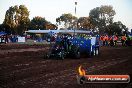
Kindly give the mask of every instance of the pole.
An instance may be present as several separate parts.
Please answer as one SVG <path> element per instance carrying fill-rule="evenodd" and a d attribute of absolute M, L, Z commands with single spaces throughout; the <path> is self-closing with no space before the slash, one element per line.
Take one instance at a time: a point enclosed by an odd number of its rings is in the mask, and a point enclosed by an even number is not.
<path fill-rule="evenodd" d="M 75 1 L 75 15 L 76 17 L 77 7 L 76 9 L 77 3 L 77 1 Z M 77 26 L 75 22 L 74 34 L 75 37 L 75 28 L 77 28 Z"/>
<path fill-rule="evenodd" d="M 75 14 L 76 16 L 76 11 L 77 1 L 75 3 Z"/>

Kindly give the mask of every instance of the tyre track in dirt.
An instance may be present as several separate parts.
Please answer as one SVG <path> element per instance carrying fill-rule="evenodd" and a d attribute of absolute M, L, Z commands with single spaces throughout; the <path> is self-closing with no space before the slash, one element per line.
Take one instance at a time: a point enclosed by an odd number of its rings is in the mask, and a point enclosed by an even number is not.
<path fill-rule="evenodd" d="M 109 55 L 108 51 L 112 51 L 112 50 L 113 49 L 105 48 L 102 50 L 107 52 L 102 53 L 101 56 L 92 58 L 82 58 L 78 60 L 70 59 L 69 58 L 64 60 L 44 60 L 42 57 L 41 53 L 36 53 L 36 58 L 34 58 L 34 53 L 30 55 L 29 56 L 29 57 L 24 57 L 22 53 L 21 57 L 17 56 L 16 55 L 14 61 L 9 60 L 10 58 L 6 58 L 7 60 L 3 60 L 5 64 L 7 63 L 9 64 L 4 66 L 4 64 L 0 65 L 4 68 L 0 69 L 3 72 L 5 72 L 1 74 L 2 80 L 0 78 L 0 81 L 3 81 L 3 82 L 2 86 L 6 88 L 6 87 L 11 88 L 49 88 L 47 87 L 53 88 L 55 88 L 53 87 L 60 88 L 56 86 L 61 86 L 61 88 L 69 88 L 66 86 L 71 85 L 75 86 L 76 87 L 75 85 L 77 85 L 76 82 L 77 68 L 81 65 L 85 67 L 89 67 L 89 68 L 85 70 L 89 72 L 87 73 L 90 74 L 98 70 L 100 71 L 101 70 L 110 66 L 114 66 L 123 63 L 130 59 L 124 58 L 123 60 L 122 57 L 126 57 L 126 55 L 124 54 L 120 55 L 116 55 L 115 51 L 110 53 L 113 55 Z M 116 52 L 119 53 L 123 50 L 122 49 L 120 50 L 120 48 L 115 48 Z M 126 54 L 131 55 L 131 53 L 129 52 Z M 16 69 L 11 69 L 14 67 Z M 116 51 L 119 49 L 120 51 Z M 114 59 L 112 59 L 113 57 L 114 55 Z M 8 75 L 13 74 L 10 76 Z M 28 58 L 30 57 L 31 55 L 31 58 Z M 130 57 L 127 58 L 131 58 L 131 56 Z M 23 59 L 20 58 L 23 57 Z M 115 63 L 118 62 L 120 63 Z M 102 69 L 97 69 L 100 68 Z M 12 70 L 7 70 L 10 69 Z M 3 71 L 4 70 L 6 71 Z"/>
<path fill-rule="evenodd" d="M 47 84 L 48 85 L 54 84 L 52 85 L 59 83 L 57 82 L 62 82 L 58 84 L 65 86 L 63 85 L 66 84 L 67 85 L 71 83 L 71 81 L 75 81 L 75 80 L 68 81 L 69 79 L 68 80 L 64 80 L 64 79 L 71 78 L 72 79 L 73 78 L 74 80 L 75 77 L 75 75 L 77 75 L 76 71 L 72 70 L 71 71 L 67 71 L 67 72 L 66 74 L 65 72 L 60 75 L 59 76 L 55 76 L 55 77 L 54 79 L 51 75 L 51 79 L 46 80 L 48 81 Z M 98 66 L 94 66 L 88 67 L 88 70 L 87 68 L 86 72 L 91 73 L 98 70 L 101 70 L 110 66 L 111 66 L 115 65 L 120 64 L 127 61 L 127 59 L 125 60 L 113 60 L 115 61 L 110 60 L 107 62 L 108 61 L 98 62 Z M 65 73 L 65 76 L 64 74 Z"/>
<path fill-rule="evenodd" d="M 21 66 L 23 68 L 24 66 L 24 68 L 34 64 L 44 63 L 40 61 L 44 60 L 43 59 L 43 58 L 45 51 L 49 50 L 48 49 L 46 46 L 46 48 L 38 49 L 33 49 L 29 48 L 29 50 L 25 49 L 16 49 L 6 50 L 8 51 L 4 50 L 4 52 L 2 50 L 0 53 L 4 53 L 3 54 L 0 54 L 0 70 L 2 70 L 6 69 L 6 71 L 10 70 L 17 69 L 18 66 L 21 70 Z M 5 53 L 6 52 L 8 53 Z"/>
<path fill-rule="evenodd" d="M 54 66 L 55 61 L 54 59 L 54 63 L 52 60 L 45 60 L 47 61 L 43 61 L 39 63 L 35 63 L 35 65 L 34 66 L 30 66 L 26 68 L 19 69 L 10 71 L 5 71 L 5 73 L 3 75 L 4 78 L 2 78 L 9 81 L 9 79 L 13 79 L 14 75 L 15 76 L 18 78 L 16 79 L 15 80 L 19 79 L 19 77 L 23 76 L 25 78 L 26 77 L 30 77 L 31 75 L 29 74 L 32 74 L 32 76 L 37 75 L 35 74 L 46 73 L 44 74 L 51 72 L 52 69 L 56 69 L 61 66 L 61 63 L 60 62 L 56 60 L 56 64 L 58 65 Z M 48 69 L 47 70 L 47 66 L 52 66 Z M 69 62 L 70 61 L 67 61 L 67 65 Z M 63 67 L 60 69 L 65 69 Z M 66 62 L 65 63 L 66 65 Z"/>
<path fill-rule="evenodd" d="M 35 83 L 37 85 L 42 85 L 40 86 L 44 85 L 42 86 L 48 85 L 52 85 L 50 84 L 55 85 L 59 83 L 57 82 L 62 82 L 58 84 L 61 85 L 63 84 L 63 86 L 66 85 L 70 84 L 71 81 L 75 81 L 75 75 L 77 75 L 77 71 L 73 68 L 71 69 L 65 70 L 58 72 L 51 73 L 44 75 L 46 74 L 42 74 L 40 75 L 35 77 L 34 79 L 30 78 L 21 80 L 17 80 L 15 83 L 16 84 L 26 85 L 29 84 L 27 85 L 32 84 L 30 85 L 34 84 L 35 87 Z M 128 61 L 126 60 L 119 60 L 121 59 L 117 60 L 113 59 L 114 60 L 109 60 L 97 62 L 94 62 L 99 65 L 97 66 L 93 66 L 89 67 L 86 71 L 90 72 L 89 73 L 93 72 L 97 70 L 102 70 L 100 69 L 107 68 L 109 66 L 110 66 L 122 63 L 123 62 Z M 63 80 L 68 78 L 74 79 L 70 81 L 68 80 L 70 79 L 66 80 Z M 85 66 L 85 62 L 83 65 Z M 44 80 L 45 78 L 46 80 L 46 81 Z M 14 84 L 14 83 L 10 83 L 13 84 Z M 12 85 L 7 85 L 10 86 Z"/>

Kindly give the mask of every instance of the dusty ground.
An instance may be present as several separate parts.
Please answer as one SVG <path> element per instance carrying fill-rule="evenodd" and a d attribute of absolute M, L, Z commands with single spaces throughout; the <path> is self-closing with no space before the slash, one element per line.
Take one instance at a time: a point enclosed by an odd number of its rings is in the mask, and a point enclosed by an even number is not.
<path fill-rule="evenodd" d="M 77 69 L 81 64 L 86 71 L 86 74 L 128 74 L 132 77 L 132 47 L 124 47 L 120 46 L 114 47 L 101 47 L 100 50 L 100 56 L 91 58 L 84 58 L 78 59 L 66 58 L 65 60 L 49 59 L 44 59 L 43 57 L 48 48 L 47 46 L 43 45 L 17 45 L 11 44 L 13 45 L 0 45 L 0 88 L 132 88 L 132 83 L 126 84 L 92 84 L 78 85 L 76 79 L 76 75 L 78 74 L 78 70 Z"/>

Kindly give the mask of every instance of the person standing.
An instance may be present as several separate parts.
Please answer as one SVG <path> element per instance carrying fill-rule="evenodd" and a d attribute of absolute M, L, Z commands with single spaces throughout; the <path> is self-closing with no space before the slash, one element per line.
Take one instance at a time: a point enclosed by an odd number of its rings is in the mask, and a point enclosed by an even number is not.
<path fill-rule="evenodd" d="M 103 36 L 101 34 L 100 39 L 100 46 L 104 45 L 103 44 Z"/>
<path fill-rule="evenodd" d="M 105 37 L 105 42 L 107 47 L 108 46 L 108 42 L 109 38 L 107 34 Z"/>
<path fill-rule="evenodd" d="M 105 46 L 106 42 L 105 44 L 106 38 L 104 35 L 103 37 L 103 46 Z"/>
<path fill-rule="evenodd" d="M 117 44 L 117 42 L 118 38 L 115 34 L 113 39 L 114 43 L 115 47 Z"/>
<path fill-rule="evenodd" d="M 121 37 L 122 46 L 125 46 L 126 36 L 125 35 Z"/>
<path fill-rule="evenodd" d="M 113 37 L 111 35 L 109 38 L 109 44 L 110 46 L 114 46 Z"/>

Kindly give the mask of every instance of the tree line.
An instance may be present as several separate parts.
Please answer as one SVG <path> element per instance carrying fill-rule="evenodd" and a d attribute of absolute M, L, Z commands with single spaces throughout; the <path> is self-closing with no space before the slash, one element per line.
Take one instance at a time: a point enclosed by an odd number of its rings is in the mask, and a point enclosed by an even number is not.
<path fill-rule="evenodd" d="M 115 22 L 114 23 L 113 19 L 116 13 L 112 6 L 107 5 L 103 5 L 99 7 L 94 8 L 89 12 L 89 16 L 85 17 L 80 17 L 78 18 L 70 13 L 65 13 L 60 16 L 56 18 L 56 24 L 53 24 L 45 19 L 44 17 L 37 16 L 30 20 L 29 17 L 30 13 L 25 5 L 19 5 L 21 6 L 16 5 L 15 6 L 11 6 L 6 12 L 5 14 L 5 18 L 3 22 L 0 26 L 0 30 L 3 31 L 4 31 L 9 34 L 14 34 L 23 35 L 25 31 L 30 30 L 43 30 L 54 29 L 58 29 L 59 24 L 60 25 L 63 25 L 63 28 L 60 29 L 62 29 L 66 28 L 67 29 L 76 29 L 80 30 L 80 29 L 84 30 L 88 30 L 96 32 L 100 34 L 104 34 L 106 33 L 110 35 L 116 34 L 118 35 L 122 35 L 122 34 L 127 32 L 128 30 L 128 29 L 121 21 Z"/>

